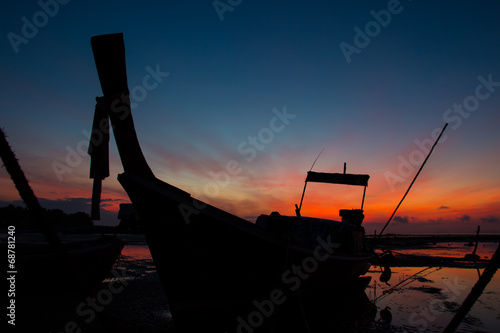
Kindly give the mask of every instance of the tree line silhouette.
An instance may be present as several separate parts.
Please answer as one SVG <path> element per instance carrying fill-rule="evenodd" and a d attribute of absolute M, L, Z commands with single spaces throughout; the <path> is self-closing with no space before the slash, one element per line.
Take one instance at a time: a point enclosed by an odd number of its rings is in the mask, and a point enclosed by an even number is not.
<path fill-rule="evenodd" d="M 29 229 L 38 228 L 38 225 L 35 219 L 28 209 L 24 207 L 16 206 L 10 204 L 10 205 L 0 208 L 0 228 L 5 230 L 8 226 L 12 225 L 16 227 L 16 229 Z M 53 224 L 57 228 L 82 227 L 93 227 L 94 225 L 89 215 L 84 212 L 79 212 L 68 214 L 59 209 L 44 209 L 47 217 Z"/>

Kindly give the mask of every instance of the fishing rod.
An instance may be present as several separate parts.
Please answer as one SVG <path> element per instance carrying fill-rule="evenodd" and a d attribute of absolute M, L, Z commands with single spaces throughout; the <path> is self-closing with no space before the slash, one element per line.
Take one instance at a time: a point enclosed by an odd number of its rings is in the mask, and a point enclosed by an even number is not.
<path fill-rule="evenodd" d="M 434 143 L 428 154 L 414 178 L 403 197 L 392 214 L 380 233 L 379 233 L 378 237 L 379 239 L 391 221 L 400 206 L 406 197 L 417 178 L 422 170 L 428 159 L 432 153 L 435 147 L 439 141 L 443 133 L 447 127 L 449 123 L 446 123 L 438 137 Z"/>
<path fill-rule="evenodd" d="M 313 171 L 312 170 L 315 164 L 323 152 L 324 150 L 324 148 L 322 148 L 322 149 L 314 161 L 309 171 Z"/>
<path fill-rule="evenodd" d="M 385 297 L 391 293 L 398 287 L 402 288 L 407 286 L 415 281 L 415 277 L 427 270 L 432 269 L 430 268 L 435 268 L 435 270 L 427 272 L 426 274 L 420 276 L 424 277 L 430 274 L 438 271 L 442 269 L 442 267 L 434 267 L 430 266 L 426 268 L 425 268 L 410 276 L 406 278 L 400 282 L 396 285 L 385 291 L 384 291 L 382 295 L 376 298 L 375 298 L 374 302 L 376 302 Z M 413 279 L 412 282 L 408 280 Z"/>

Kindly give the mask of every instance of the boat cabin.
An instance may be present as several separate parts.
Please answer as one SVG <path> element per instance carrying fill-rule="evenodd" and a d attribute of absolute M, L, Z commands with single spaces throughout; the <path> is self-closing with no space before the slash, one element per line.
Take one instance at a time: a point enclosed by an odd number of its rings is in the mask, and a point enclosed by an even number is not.
<path fill-rule="evenodd" d="M 364 229 L 361 225 L 364 218 L 363 211 L 364 200 L 368 183 L 369 175 L 361 174 L 333 173 L 322 173 L 309 171 L 306 178 L 301 200 L 299 205 L 295 205 L 296 216 L 283 216 L 277 212 L 274 212 L 269 215 L 262 215 L 257 218 L 256 225 L 272 233 L 285 237 L 291 237 L 292 242 L 298 245 L 311 246 L 317 243 L 317 239 L 325 237 L 330 234 L 335 236 L 335 240 L 340 243 L 340 249 L 349 252 L 361 252 L 364 248 Z M 340 221 L 301 216 L 300 212 L 302 207 L 305 192 L 308 182 L 338 184 L 364 187 L 361 205 L 359 209 L 340 209 L 339 212 Z"/>

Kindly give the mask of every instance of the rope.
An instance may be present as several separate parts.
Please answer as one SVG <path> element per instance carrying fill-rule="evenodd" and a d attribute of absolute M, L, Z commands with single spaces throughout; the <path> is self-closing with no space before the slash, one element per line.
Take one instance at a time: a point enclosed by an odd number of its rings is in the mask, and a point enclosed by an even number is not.
<path fill-rule="evenodd" d="M 398 287 L 400 286 L 405 287 L 415 281 L 415 277 L 421 273 L 431 268 L 434 268 L 431 266 L 426 268 L 425 268 L 409 277 L 408 277 L 393 287 L 386 291 L 380 296 L 376 298 L 375 298 L 374 302 L 376 302 L 384 298 L 391 293 Z M 437 267 L 434 271 L 428 272 L 424 275 L 420 276 L 423 277 L 442 269 L 442 267 Z M 414 279 L 410 281 L 409 282 L 410 279 Z"/>

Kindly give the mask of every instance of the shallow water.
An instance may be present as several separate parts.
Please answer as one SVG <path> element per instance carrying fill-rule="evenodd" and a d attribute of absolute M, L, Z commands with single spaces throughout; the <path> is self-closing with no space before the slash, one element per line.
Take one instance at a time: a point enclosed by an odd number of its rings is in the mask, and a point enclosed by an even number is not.
<path fill-rule="evenodd" d="M 379 268 L 374 266 L 369 274 L 373 277 L 372 284 L 365 290 L 370 300 L 374 300 L 379 310 L 383 309 L 388 305 L 391 309 L 393 319 L 391 323 L 391 328 L 398 331 L 402 330 L 410 332 L 422 331 L 431 332 L 441 332 L 448 324 L 478 279 L 478 271 L 474 269 L 427 267 L 400 267 L 392 269 L 392 277 L 389 282 L 390 286 L 378 280 L 380 273 L 374 271 Z M 495 275 L 483 293 L 460 326 L 457 332 L 500 332 L 500 275 Z M 376 321 L 380 319 L 378 314 Z"/>
<path fill-rule="evenodd" d="M 483 269 L 424 267 L 392 267 L 392 276 L 387 285 L 379 281 L 381 271 L 379 267 L 372 267 L 368 273 L 373 279 L 364 291 L 369 300 L 373 302 L 377 312 L 367 324 L 365 319 L 357 325 L 349 328 L 348 332 L 442 332 L 473 287 Z M 121 332 L 175 332 L 167 301 L 144 237 L 140 235 L 117 235 L 128 242 L 113 269 L 123 275 L 127 285 L 119 292 L 112 295 L 112 299 L 104 307 L 107 316 Z M 30 307 L 26 312 L 30 316 L 23 317 L 21 312 L 19 319 L 25 328 L 37 327 L 39 332 L 64 332 L 64 325 L 70 320 L 75 321 L 84 332 L 106 332 L 96 319 L 87 325 L 85 318 L 76 312 L 76 307 L 82 302 L 68 299 L 56 300 L 48 307 L 46 298 L 42 297 L 30 300 Z M 456 332 L 500 332 L 500 274 L 497 273 Z M 461 257 L 474 249 L 461 243 L 439 243 L 428 248 L 402 249 L 394 249 L 396 253 Z M 482 258 L 491 257 L 499 243 L 481 243 L 477 252 Z M 388 306 L 391 310 L 392 320 L 389 324 L 380 320 L 380 311 Z M 103 291 L 118 280 L 113 277 L 103 281 Z M 88 236 L 68 236 L 68 241 L 90 237 Z"/>
<path fill-rule="evenodd" d="M 378 310 L 375 319 L 371 324 L 355 328 L 357 332 L 367 331 L 408 332 L 442 332 L 473 287 L 483 269 L 446 268 L 432 267 L 397 267 L 392 269 L 392 276 L 387 285 L 379 281 L 381 271 L 380 267 L 373 266 L 368 273 L 372 280 L 365 292 L 370 301 L 373 301 Z M 500 332 L 500 274 L 496 274 L 456 332 Z M 466 254 L 472 252 L 473 248 L 460 243 L 439 243 L 424 249 L 420 248 L 408 250 L 393 250 L 399 253 L 421 255 L 434 255 L 454 257 L 462 257 Z M 138 244 L 132 245 L 127 245 L 122 252 L 123 259 L 132 262 L 150 261 L 150 255 L 146 244 Z M 476 253 L 483 258 L 491 258 L 499 243 L 490 242 L 480 244 Z M 392 322 L 388 324 L 381 321 L 379 311 L 388 306 L 391 308 Z M 148 274 L 154 272 L 154 265 L 141 265 L 141 274 Z M 171 317 L 167 309 L 165 317 Z"/>
<path fill-rule="evenodd" d="M 448 242 L 446 243 L 440 243 L 429 245 L 424 248 L 401 249 L 401 248 L 393 250 L 394 253 L 416 255 L 448 257 L 464 257 L 465 255 L 473 252 L 475 246 L 471 246 L 467 243 L 461 242 Z M 476 252 L 482 259 L 490 259 L 492 255 L 495 251 L 499 243 L 491 242 L 485 242 L 483 243 L 479 243 Z"/>

